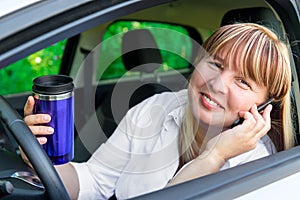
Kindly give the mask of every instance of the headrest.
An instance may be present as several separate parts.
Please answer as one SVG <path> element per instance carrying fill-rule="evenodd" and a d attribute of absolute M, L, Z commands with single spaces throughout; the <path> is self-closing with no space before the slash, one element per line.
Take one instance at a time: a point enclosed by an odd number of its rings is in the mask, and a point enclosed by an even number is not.
<path fill-rule="evenodd" d="M 238 22 L 244 22 L 255 23 L 263 25 L 269 28 L 275 32 L 280 38 L 280 39 L 284 40 L 284 36 L 282 27 L 281 23 L 270 9 L 265 7 L 255 7 L 253 8 L 246 8 L 231 10 L 226 13 L 223 18 L 221 24 L 221 26 Z"/>
<path fill-rule="evenodd" d="M 162 57 L 154 38 L 150 31 L 146 29 L 137 29 L 124 33 L 122 40 L 122 57 L 124 65 L 127 70 L 136 71 L 147 73 L 152 73 L 158 68 L 159 68 L 163 61 Z"/>

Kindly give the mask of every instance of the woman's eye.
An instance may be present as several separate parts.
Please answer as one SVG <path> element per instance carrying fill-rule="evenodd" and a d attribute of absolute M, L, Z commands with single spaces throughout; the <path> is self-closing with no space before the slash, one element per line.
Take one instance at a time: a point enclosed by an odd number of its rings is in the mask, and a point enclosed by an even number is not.
<path fill-rule="evenodd" d="M 239 79 L 239 81 L 240 85 L 244 88 L 248 88 L 246 89 L 250 88 L 251 89 L 250 83 L 249 85 L 248 82 L 243 79 Z"/>
<path fill-rule="evenodd" d="M 208 63 L 213 66 L 221 69 L 222 68 L 222 64 L 221 64 L 217 62 L 209 61 Z"/>

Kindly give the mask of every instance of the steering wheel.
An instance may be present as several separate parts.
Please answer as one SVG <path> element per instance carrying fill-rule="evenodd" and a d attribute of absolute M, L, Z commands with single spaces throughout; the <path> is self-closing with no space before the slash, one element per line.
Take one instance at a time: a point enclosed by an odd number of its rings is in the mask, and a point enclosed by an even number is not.
<path fill-rule="evenodd" d="M 4 97 L 0 95 L 0 117 L 3 122 L 8 129 L 10 133 L 15 139 L 18 144 L 22 149 L 31 163 L 37 174 L 41 180 L 44 186 L 49 199 L 53 199 L 54 200 L 58 199 L 65 200 L 69 200 L 70 198 L 59 176 L 47 155 L 30 130 L 16 110 L 6 101 Z"/>

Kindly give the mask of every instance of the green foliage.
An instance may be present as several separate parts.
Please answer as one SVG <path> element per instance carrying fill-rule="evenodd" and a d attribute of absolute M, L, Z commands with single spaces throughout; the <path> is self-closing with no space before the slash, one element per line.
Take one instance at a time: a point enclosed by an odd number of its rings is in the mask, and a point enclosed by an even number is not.
<path fill-rule="evenodd" d="M 177 25 L 168 24 L 156 22 L 138 21 L 117 21 L 109 26 L 106 31 L 103 37 L 108 42 L 104 42 L 102 46 L 101 53 L 98 70 L 100 71 L 103 66 L 103 60 L 105 57 L 116 58 L 107 68 L 102 74 L 101 79 L 107 79 L 116 78 L 120 77 L 126 73 L 127 76 L 136 75 L 136 73 L 128 73 L 124 66 L 122 62 L 121 54 L 121 50 L 122 34 L 130 30 L 146 28 L 150 30 L 160 50 L 163 59 L 163 63 L 161 67 L 156 71 L 160 72 L 167 71 L 173 69 L 180 69 L 189 67 L 189 61 L 192 55 L 192 44 L 191 40 L 188 36 L 188 31 L 184 27 Z M 166 36 L 166 29 L 169 29 L 168 34 Z"/>
<path fill-rule="evenodd" d="M 158 70 L 158 72 L 169 71 L 167 70 L 185 68 L 189 67 L 189 60 L 192 54 L 192 44 L 189 38 L 184 35 L 188 35 L 188 31 L 182 26 L 156 22 L 118 21 L 109 26 L 104 35 L 103 38 L 106 42 L 104 42 L 102 47 L 98 65 L 98 75 L 104 69 L 103 64 L 105 60 L 114 59 L 111 63 L 106 64 L 108 65 L 101 77 L 101 79 L 110 79 L 120 77 L 126 73 L 126 76 L 135 75 L 139 73 L 128 73 L 123 64 L 121 56 L 121 50 L 122 34 L 130 30 L 145 28 L 149 29 L 153 35 L 160 50 L 163 60 L 163 64 Z M 61 61 L 67 39 L 53 45 L 39 51 L 0 70 L 0 94 L 4 95 L 17 93 L 27 91 L 31 91 L 33 79 L 42 75 L 55 74 L 59 73 Z M 171 30 L 167 36 L 163 30 L 167 29 Z"/>
<path fill-rule="evenodd" d="M 9 94 L 17 93 L 27 91 L 31 91 L 33 79 L 39 76 L 43 75 L 54 74 L 58 74 L 59 72 L 62 57 L 66 42 L 66 40 L 57 43 L 33 54 L 6 67 L 1 69 L 0 72 L 1 79 L 0 80 L 0 94 L 4 95 Z"/>

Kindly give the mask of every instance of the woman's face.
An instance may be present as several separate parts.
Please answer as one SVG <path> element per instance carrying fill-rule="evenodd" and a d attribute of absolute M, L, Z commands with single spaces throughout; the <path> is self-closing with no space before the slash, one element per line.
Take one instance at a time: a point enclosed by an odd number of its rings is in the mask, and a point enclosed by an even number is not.
<path fill-rule="evenodd" d="M 229 127 L 239 117 L 238 113 L 241 111 L 249 111 L 254 104 L 258 105 L 263 103 L 266 99 L 267 90 L 265 86 L 261 86 L 257 84 L 252 80 L 242 77 L 240 72 L 238 71 L 239 67 L 235 65 L 232 69 L 225 65 L 223 61 L 222 55 L 218 57 L 213 58 L 209 57 L 205 57 L 196 67 L 190 79 L 189 92 L 189 99 L 191 103 L 193 113 L 202 125 L 225 128 Z"/>

